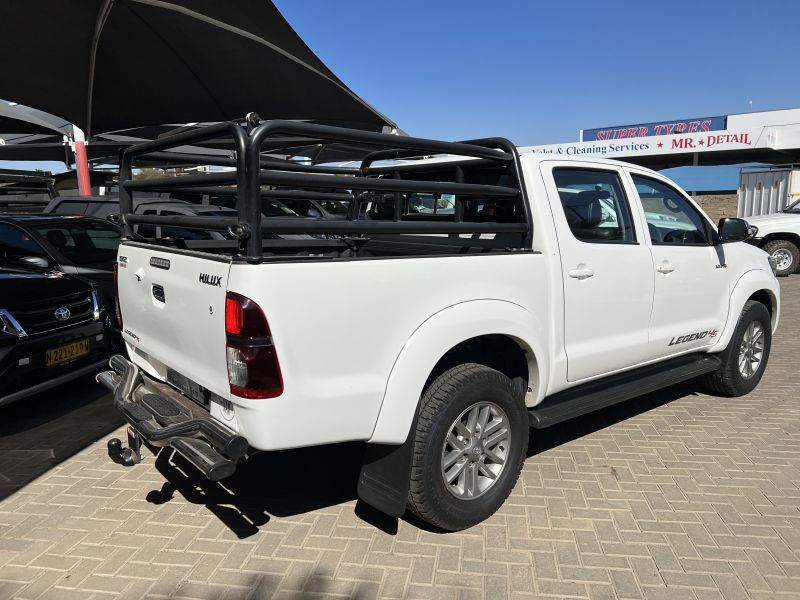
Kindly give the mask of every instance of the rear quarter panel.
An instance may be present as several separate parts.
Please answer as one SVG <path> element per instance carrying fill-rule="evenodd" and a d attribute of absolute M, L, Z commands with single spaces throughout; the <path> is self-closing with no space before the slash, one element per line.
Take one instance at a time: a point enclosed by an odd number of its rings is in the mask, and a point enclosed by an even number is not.
<path fill-rule="evenodd" d="M 393 367 L 410 338 L 432 316 L 458 304 L 479 300 L 497 300 L 519 306 L 522 313 L 549 315 L 547 296 L 538 292 L 547 285 L 546 258 L 539 254 L 521 254 L 312 262 L 283 264 L 232 265 L 228 289 L 253 299 L 262 307 L 270 325 L 284 380 L 284 393 L 278 398 L 259 400 L 233 398 L 238 429 L 256 448 L 275 449 L 352 440 L 369 440 L 373 434 Z M 437 349 L 423 367 L 419 380 L 424 381 L 439 358 Z M 416 407 L 421 390 L 410 386 L 405 401 L 409 407 Z M 465 320 L 463 340 L 472 337 L 473 325 Z M 475 318 L 489 321 L 493 315 L 480 312 Z M 520 330 L 534 328 L 532 323 L 520 323 Z"/>

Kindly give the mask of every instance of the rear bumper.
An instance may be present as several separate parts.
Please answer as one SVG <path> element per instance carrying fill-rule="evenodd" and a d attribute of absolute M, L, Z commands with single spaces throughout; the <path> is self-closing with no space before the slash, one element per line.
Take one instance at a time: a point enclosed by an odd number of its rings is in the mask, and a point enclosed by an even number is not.
<path fill-rule="evenodd" d="M 119 355 L 114 355 L 110 362 L 111 370 L 97 374 L 97 380 L 114 392 L 114 404 L 138 436 L 151 446 L 170 446 L 181 454 L 211 481 L 217 481 L 233 474 L 238 461 L 244 458 L 249 448 L 248 441 L 212 417 L 207 410 L 168 386 L 150 378 L 141 372 L 137 366 Z"/>
<path fill-rule="evenodd" d="M 48 334 L 35 335 L 15 341 L 7 345 L 0 346 L 0 406 L 6 405 L 29 396 L 39 393 L 100 369 L 109 356 L 109 335 L 102 322 L 92 322 Z M 90 350 L 87 355 L 63 364 L 47 367 L 45 361 L 46 351 L 88 338 L 90 342 Z"/>

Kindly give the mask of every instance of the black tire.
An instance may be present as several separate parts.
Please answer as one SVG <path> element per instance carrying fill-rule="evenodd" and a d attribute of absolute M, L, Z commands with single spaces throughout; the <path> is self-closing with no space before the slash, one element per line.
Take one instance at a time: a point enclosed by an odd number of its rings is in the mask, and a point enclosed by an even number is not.
<path fill-rule="evenodd" d="M 736 397 L 750 393 L 758 384 L 762 377 L 768 361 L 771 345 L 771 319 L 768 309 L 758 301 L 750 300 L 745 304 L 728 347 L 719 355 L 723 363 L 722 367 L 717 371 L 706 376 L 705 381 L 706 386 L 712 391 L 725 396 Z M 760 324 L 763 330 L 764 344 L 760 362 L 752 375 L 747 378 L 743 375 L 739 368 L 740 350 L 746 333 L 753 322 Z"/>
<path fill-rule="evenodd" d="M 790 257 L 792 262 L 784 263 L 783 268 L 779 265 L 776 275 L 779 277 L 784 277 L 792 274 L 797 270 L 800 265 L 800 249 L 793 243 L 787 240 L 782 239 L 778 239 L 769 242 L 763 246 L 763 250 L 773 257 L 777 253 L 785 257 Z"/>
<path fill-rule="evenodd" d="M 451 368 L 436 379 L 423 394 L 414 435 L 414 449 L 408 505 L 412 512 L 431 525 L 444 530 L 456 531 L 475 525 L 492 515 L 505 501 L 516 483 L 527 453 L 529 433 L 529 421 L 520 388 L 500 372 L 480 364 L 468 363 Z M 505 462 L 491 485 L 480 495 L 466 499 L 456 497 L 446 486 L 442 469 L 443 454 L 446 440 L 452 426 L 461 414 L 478 402 L 489 402 L 503 410 L 508 423 L 508 444 Z M 467 453 L 459 461 L 468 461 Z"/>

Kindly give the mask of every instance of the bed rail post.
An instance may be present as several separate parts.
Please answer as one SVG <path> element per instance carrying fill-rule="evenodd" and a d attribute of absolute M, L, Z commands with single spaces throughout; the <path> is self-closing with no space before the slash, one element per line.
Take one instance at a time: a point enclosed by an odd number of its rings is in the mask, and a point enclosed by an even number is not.
<path fill-rule="evenodd" d="M 120 219 L 123 226 L 123 233 L 124 237 L 129 238 L 133 236 L 133 228 L 127 221 L 126 216 L 133 212 L 133 205 L 131 192 L 125 187 L 124 183 L 132 179 L 132 158 L 128 153 L 123 151 L 120 158 L 119 181 L 118 183 L 119 193 Z"/>

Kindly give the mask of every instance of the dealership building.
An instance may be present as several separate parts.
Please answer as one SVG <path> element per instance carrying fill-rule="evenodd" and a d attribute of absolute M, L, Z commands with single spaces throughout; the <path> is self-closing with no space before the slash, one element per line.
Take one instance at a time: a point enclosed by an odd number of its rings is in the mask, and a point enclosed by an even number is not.
<path fill-rule="evenodd" d="M 800 166 L 800 108 L 662 121 L 581 130 L 578 142 L 522 147 L 519 151 L 560 156 L 614 158 L 658 170 L 686 166 L 735 165 L 759 163 L 770 166 L 765 172 L 787 172 L 787 177 L 741 178 L 738 189 L 715 193 L 695 192 L 698 201 L 714 217 L 774 212 L 800 196 L 800 191 L 790 184 L 795 165 Z M 760 188 L 748 189 L 749 181 L 756 187 L 761 180 Z M 768 179 L 770 183 L 767 190 L 763 184 Z"/>

